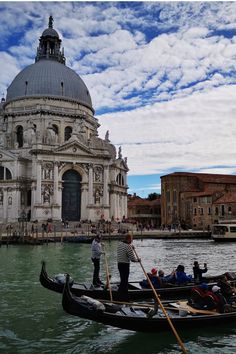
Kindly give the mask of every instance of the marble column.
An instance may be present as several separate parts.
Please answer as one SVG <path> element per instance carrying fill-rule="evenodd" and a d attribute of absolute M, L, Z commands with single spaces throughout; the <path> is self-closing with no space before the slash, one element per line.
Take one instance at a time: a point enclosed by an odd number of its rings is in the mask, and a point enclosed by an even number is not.
<path fill-rule="evenodd" d="M 42 177 L 41 175 L 42 171 L 42 167 L 40 162 L 38 160 L 37 167 L 37 174 L 36 178 L 37 176 L 36 189 L 36 202 L 37 204 L 41 204 L 42 201 L 41 196 L 41 183 Z"/>
<path fill-rule="evenodd" d="M 109 200 L 108 183 L 108 166 L 104 166 L 104 170 L 103 183 L 103 202 L 104 206 L 108 206 L 109 204 Z"/>
<path fill-rule="evenodd" d="M 6 222 L 8 218 L 8 194 L 6 189 L 3 189 L 3 218 Z"/>
<path fill-rule="evenodd" d="M 82 184 L 81 189 L 81 219 L 88 219 L 88 211 L 86 207 L 87 207 L 88 201 L 88 188 L 86 184 Z"/>
<path fill-rule="evenodd" d="M 58 162 L 55 162 L 54 165 L 54 189 L 53 202 L 54 204 L 58 204 Z"/>
<path fill-rule="evenodd" d="M 89 166 L 89 183 L 88 181 L 89 189 L 89 195 L 88 204 L 90 205 L 94 204 L 93 201 L 93 166 L 91 163 Z"/>

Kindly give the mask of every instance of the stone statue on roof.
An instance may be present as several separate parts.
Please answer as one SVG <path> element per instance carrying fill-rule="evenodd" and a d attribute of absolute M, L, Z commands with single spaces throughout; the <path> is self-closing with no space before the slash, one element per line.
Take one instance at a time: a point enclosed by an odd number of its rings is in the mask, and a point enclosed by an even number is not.
<path fill-rule="evenodd" d="M 121 147 L 120 145 L 118 152 L 118 158 L 120 158 L 121 160 L 122 156 Z"/>
<path fill-rule="evenodd" d="M 109 131 L 108 129 L 105 135 L 105 141 L 110 142 L 109 137 Z"/>
<path fill-rule="evenodd" d="M 49 20 L 48 26 L 49 28 L 53 28 L 53 20 L 54 22 L 52 15 L 50 15 Z"/>

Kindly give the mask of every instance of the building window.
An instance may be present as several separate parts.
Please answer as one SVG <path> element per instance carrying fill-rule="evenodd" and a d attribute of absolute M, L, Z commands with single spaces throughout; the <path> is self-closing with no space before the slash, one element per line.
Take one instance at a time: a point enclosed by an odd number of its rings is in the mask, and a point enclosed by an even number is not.
<path fill-rule="evenodd" d="M 211 196 L 208 196 L 207 199 L 207 203 L 212 203 L 212 199 Z"/>
<path fill-rule="evenodd" d="M 16 140 L 18 144 L 19 149 L 21 147 L 23 147 L 23 128 L 22 126 L 18 126 L 16 129 Z"/>
<path fill-rule="evenodd" d="M 216 207 L 215 210 L 215 215 L 218 215 L 219 213 L 218 207 Z"/>
<path fill-rule="evenodd" d="M 228 213 L 231 213 L 232 211 L 232 209 L 230 205 L 228 208 Z"/>
<path fill-rule="evenodd" d="M 70 139 L 72 132 L 72 128 L 69 126 L 68 125 L 65 129 L 64 136 L 64 140 L 66 141 Z"/>
<path fill-rule="evenodd" d="M 173 203 L 175 203 L 176 205 L 177 199 L 177 193 L 175 189 L 173 192 Z"/>
<path fill-rule="evenodd" d="M 31 206 L 31 190 L 28 190 L 27 193 L 27 206 Z"/>
<path fill-rule="evenodd" d="M 197 215 L 197 210 L 198 209 L 194 208 L 194 215 Z"/>
<path fill-rule="evenodd" d="M 166 197 L 167 203 L 170 203 L 170 191 L 167 191 L 166 193 Z"/>
<path fill-rule="evenodd" d="M 0 205 L 3 205 L 3 192 L 4 191 L 0 190 Z"/>
<path fill-rule="evenodd" d="M 221 215 L 224 216 L 225 212 L 224 205 L 222 205 L 221 208 Z"/>
<path fill-rule="evenodd" d="M 52 127 L 56 135 L 58 135 L 59 129 L 58 131 L 58 126 L 55 124 L 53 124 Z"/>
<path fill-rule="evenodd" d="M 193 199 L 194 204 L 195 203 L 197 203 L 197 198 L 195 196 Z"/>
<path fill-rule="evenodd" d="M 117 176 L 116 181 L 117 184 L 123 186 L 124 186 L 124 179 L 122 175 L 121 174 L 120 172 Z"/>
<path fill-rule="evenodd" d="M 8 180 L 12 179 L 12 176 L 10 170 L 8 168 L 1 166 L 0 167 L 0 180 Z"/>
<path fill-rule="evenodd" d="M 211 208 L 209 206 L 208 211 L 208 215 L 211 215 Z"/>
<path fill-rule="evenodd" d="M 172 215 L 171 214 L 171 208 L 172 207 L 168 206 L 167 211 L 168 216 Z"/>

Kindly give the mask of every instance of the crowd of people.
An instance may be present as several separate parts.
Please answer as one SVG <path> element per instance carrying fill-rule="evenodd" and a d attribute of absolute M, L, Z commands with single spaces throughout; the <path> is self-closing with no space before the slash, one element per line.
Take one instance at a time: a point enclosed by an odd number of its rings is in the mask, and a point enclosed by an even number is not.
<path fill-rule="evenodd" d="M 155 289 L 163 287 L 190 284 L 195 284 L 191 291 L 191 295 L 189 299 L 189 304 L 197 308 L 210 310 L 215 309 L 220 312 L 224 312 L 227 311 L 227 305 L 236 301 L 236 288 L 232 286 L 229 280 L 230 276 L 226 273 L 220 277 L 217 283 L 210 288 L 206 282 L 208 280 L 203 276 L 208 270 L 207 263 L 204 263 L 202 269 L 197 261 L 194 261 L 192 271 L 193 269 L 193 274 L 186 274 L 184 265 L 180 264 L 170 274 L 166 275 L 162 269 L 152 268 L 150 272 L 146 274 L 147 278 L 140 281 L 141 288 L 150 288 L 150 282 Z M 129 301 L 128 288 L 129 283 L 130 265 L 131 262 L 141 262 L 141 259 L 138 257 L 132 244 L 133 238 L 131 233 L 127 233 L 124 237 L 124 239 L 118 242 L 117 251 L 117 264 L 120 277 L 120 282 L 118 288 L 118 296 L 120 301 Z M 93 280 L 94 287 L 99 287 L 104 284 L 102 282 L 99 275 L 100 269 L 100 261 L 101 255 L 106 253 L 102 250 L 101 236 L 97 234 L 92 243 L 92 254 L 91 259 L 94 265 Z"/>
<path fill-rule="evenodd" d="M 152 269 L 150 273 L 147 273 L 148 276 L 152 283 L 155 288 L 158 288 L 169 285 L 184 285 L 184 284 L 193 282 L 193 276 L 191 275 L 187 275 L 185 271 L 185 267 L 182 265 L 178 265 L 176 269 L 173 270 L 170 274 L 166 275 L 165 274 L 163 270 L 159 270 L 158 272 L 156 268 Z M 150 286 L 149 282 L 146 278 L 140 282 L 141 287 L 145 288 L 149 288 Z"/>

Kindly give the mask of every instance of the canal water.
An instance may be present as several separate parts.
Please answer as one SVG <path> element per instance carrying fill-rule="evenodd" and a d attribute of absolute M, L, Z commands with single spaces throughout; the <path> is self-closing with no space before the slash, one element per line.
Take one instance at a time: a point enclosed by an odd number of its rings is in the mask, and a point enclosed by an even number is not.
<path fill-rule="evenodd" d="M 42 260 L 46 261 L 47 268 L 49 275 L 67 272 L 76 280 L 91 281 L 92 269 L 92 264 L 90 260 L 90 244 L 51 243 L 40 246 L 19 245 L 0 248 L 0 267 L 1 271 L 0 284 L 0 354 L 127 354 L 131 353 L 138 354 L 176 354 L 182 352 L 172 332 L 152 334 L 138 333 L 114 328 L 69 315 L 63 311 L 61 304 L 61 295 L 50 291 L 42 287 L 38 281 Z M 187 274 L 191 274 L 193 261 L 197 259 L 201 263 L 208 262 L 208 275 L 215 275 L 227 270 L 236 271 L 235 258 L 236 243 L 217 244 L 210 240 L 134 240 L 137 253 L 141 257 L 144 268 L 149 272 L 152 267 L 163 268 L 167 274 L 179 264 L 185 264 Z M 177 332 L 190 354 L 236 354 L 236 326 L 227 326 L 223 324 L 220 326 L 186 330 Z M 119 279 L 116 262 L 116 253 L 117 241 L 104 241 L 110 271 L 114 281 Z M 139 263 L 132 263 L 130 280 L 141 280 L 144 276 Z M 101 263 L 101 275 L 105 280 L 105 262 Z"/>

